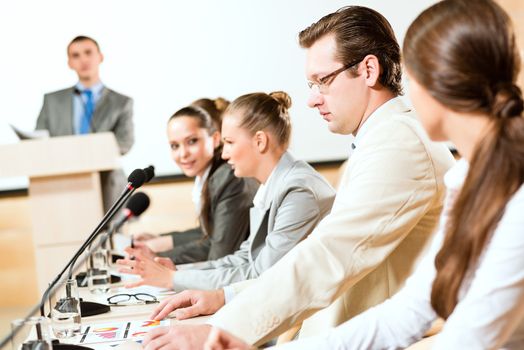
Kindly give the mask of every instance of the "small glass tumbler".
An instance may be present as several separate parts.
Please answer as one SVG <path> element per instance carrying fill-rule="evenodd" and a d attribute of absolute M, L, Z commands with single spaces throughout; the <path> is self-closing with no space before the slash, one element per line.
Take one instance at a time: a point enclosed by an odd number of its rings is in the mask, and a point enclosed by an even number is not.
<path fill-rule="evenodd" d="M 109 269 L 108 252 L 106 249 L 98 249 L 89 256 L 87 263 L 87 281 L 88 287 L 90 292 L 96 294 L 104 294 L 110 291 L 111 282 L 111 278 Z"/>
<path fill-rule="evenodd" d="M 11 322 L 12 330 L 15 333 L 11 341 L 12 343 L 12 350 L 52 350 L 51 337 L 50 335 L 49 322 L 47 318 L 39 316 L 40 317 L 32 317 L 25 319 L 18 319 Z"/>
<path fill-rule="evenodd" d="M 80 302 L 76 279 L 70 279 L 57 284 L 56 292 L 49 298 L 51 314 L 51 325 L 54 333 L 57 338 L 70 338 L 80 333 L 81 325 L 81 311 Z"/>

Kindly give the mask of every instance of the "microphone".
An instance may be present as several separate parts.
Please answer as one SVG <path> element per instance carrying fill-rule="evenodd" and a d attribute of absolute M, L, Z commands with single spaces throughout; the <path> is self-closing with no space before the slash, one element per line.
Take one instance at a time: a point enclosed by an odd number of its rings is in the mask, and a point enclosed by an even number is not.
<path fill-rule="evenodd" d="M 126 187 L 127 188 L 131 187 L 132 188 L 138 188 L 143 185 L 146 181 L 147 177 L 145 169 L 134 169 L 128 177 L 128 183 Z"/>
<path fill-rule="evenodd" d="M 149 182 L 153 177 L 154 179 L 155 174 L 154 167 L 155 166 L 151 165 L 143 169 L 146 175 L 146 179 L 145 182 Z"/>
<path fill-rule="evenodd" d="M 141 192 L 137 192 L 128 200 L 127 206 L 124 210 L 122 215 L 114 222 L 111 231 L 116 232 L 123 224 L 133 217 L 138 217 L 149 207 L 150 203 L 150 198 L 145 193 Z"/>
<path fill-rule="evenodd" d="M 118 231 L 121 226 L 131 218 L 140 216 L 149 206 L 150 202 L 149 198 L 146 194 L 142 192 L 138 192 L 133 195 L 130 199 L 128 203 L 126 208 L 123 212 L 118 219 L 115 220 L 109 232 L 103 239 L 102 246 L 108 239 L 109 241 L 111 250 L 114 249 L 113 234 Z M 111 259 L 114 263 L 116 260 L 124 258 L 124 256 L 119 254 L 111 253 Z M 118 282 L 121 280 L 119 276 L 112 275 L 111 278 L 112 282 Z"/>
<path fill-rule="evenodd" d="M 155 166 L 151 165 L 143 169 L 145 176 L 145 182 L 149 182 L 155 175 L 154 167 Z M 120 227 L 114 227 L 116 225 L 113 225 L 113 227 L 110 231 L 109 238 L 110 246 L 112 250 L 114 247 L 114 241 L 113 243 L 112 234 Z M 114 262 L 118 259 L 123 258 L 123 256 L 116 254 L 112 254 L 112 261 Z M 115 281 L 119 281 L 119 277 L 115 276 L 112 276 L 112 280 L 114 278 Z M 144 210 L 148 208 L 148 204 L 145 209 Z M 139 216 L 140 214 L 136 215 L 134 216 Z"/>

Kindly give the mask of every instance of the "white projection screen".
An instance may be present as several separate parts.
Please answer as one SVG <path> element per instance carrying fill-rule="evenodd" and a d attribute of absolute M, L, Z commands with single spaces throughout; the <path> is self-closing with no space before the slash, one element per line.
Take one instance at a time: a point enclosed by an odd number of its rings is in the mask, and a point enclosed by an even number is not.
<path fill-rule="evenodd" d="M 309 109 L 306 104 L 309 91 L 305 81 L 304 69 L 305 53 L 297 44 L 297 33 L 324 15 L 347 5 L 361 5 L 374 8 L 386 16 L 392 24 L 400 44 L 411 21 L 425 8 L 436 2 L 432 0 L 362 1 L 274 0 L 202 0 L 184 1 L 162 0 L 145 1 L 131 0 L 92 0 L 88 2 L 75 0 L 22 0 L 1 2 L 0 8 L 0 32 L 2 48 L 0 58 L 0 144 L 19 142 L 8 124 L 27 130 L 33 130 L 43 101 L 43 94 L 74 85 L 77 81 L 75 73 L 67 67 L 66 44 L 77 35 L 90 35 L 98 41 L 105 58 L 101 68 L 101 78 L 105 85 L 134 99 L 135 144 L 130 152 L 121 159 L 125 171 L 153 164 L 159 175 L 180 174 L 179 170 L 170 158 L 165 132 L 166 121 L 173 112 L 198 98 L 221 96 L 231 100 L 248 92 L 283 90 L 289 93 L 294 101 L 291 110 L 293 125 L 291 151 L 296 157 L 312 162 L 344 159 L 349 149 L 350 137 L 331 134 L 316 110 Z M 27 188 L 27 178 L 2 178 L 0 182 L 0 191 Z"/>

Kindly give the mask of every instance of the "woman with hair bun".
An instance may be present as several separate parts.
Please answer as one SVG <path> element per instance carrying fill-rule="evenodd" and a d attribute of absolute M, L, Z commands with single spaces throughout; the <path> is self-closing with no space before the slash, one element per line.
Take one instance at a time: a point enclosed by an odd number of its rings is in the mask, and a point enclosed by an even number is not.
<path fill-rule="evenodd" d="M 197 211 L 200 225 L 195 228 L 180 232 L 173 232 L 160 235 L 160 237 L 143 234 L 139 236 L 134 246 L 144 254 L 153 258 L 157 256 L 171 259 L 176 264 L 182 264 L 217 259 L 232 253 L 238 249 L 249 233 L 249 212 L 258 184 L 252 179 L 241 179 L 234 176 L 232 168 L 221 158 L 222 146 L 220 131 L 223 112 L 229 102 L 221 98 L 214 100 L 205 98 L 195 101 L 190 105 L 179 110 L 170 117 L 167 124 L 167 135 L 173 159 L 186 176 L 196 178 L 192 193 L 192 199 Z M 118 262 L 126 266 L 127 260 Z M 160 259 L 165 263 L 169 263 L 168 259 Z"/>
<path fill-rule="evenodd" d="M 443 0 L 424 11 L 409 27 L 404 42 L 403 53 L 410 84 L 411 99 L 429 136 L 436 141 L 451 140 L 464 158 L 448 171 L 445 177 L 447 193 L 439 229 L 430 249 L 404 287 L 391 299 L 363 313 L 321 337 L 313 337 L 283 345 L 281 349 L 402 349 L 421 339 L 437 316 L 445 319 L 445 325 L 432 344 L 431 349 L 524 349 L 524 104 L 520 88 L 515 84 L 519 71 L 520 61 L 510 18 L 493 0 Z M 222 331 L 214 330 L 205 349 L 252 349 L 249 345 Z"/>
<path fill-rule="evenodd" d="M 207 98 L 203 98 L 196 100 L 191 103 L 191 106 L 194 106 L 202 108 L 211 116 L 211 118 L 216 124 L 219 130 L 221 129 L 222 117 L 224 112 L 231 102 L 221 97 L 218 97 L 214 99 Z"/>
<path fill-rule="evenodd" d="M 252 177 L 261 184 L 253 201 L 254 206 L 250 212 L 250 235 L 235 253 L 222 258 L 188 266 L 167 268 L 137 252 L 130 251 L 136 258 L 132 265 L 133 270 L 128 271 L 141 275 L 142 280 L 132 286 L 144 284 L 172 288 L 178 291 L 186 289 L 213 289 L 225 287 L 232 283 L 258 277 L 264 271 L 269 268 L 310 233 L 320 220 L 330 211 L 336 193 L 323 177 L 304 161 L 297 160 L 287 151 L 291 132 L 291 123 L 288 111 L 291 105 L 291 98 L 285 92 L 274 92 L 269 94 L 261 93 L 254 93 L 241 96 L 231 103 L 225 111 L 222 123 L 222 136 L 224 144 L 222 156 L 233 169 L 236 177 Z"/>

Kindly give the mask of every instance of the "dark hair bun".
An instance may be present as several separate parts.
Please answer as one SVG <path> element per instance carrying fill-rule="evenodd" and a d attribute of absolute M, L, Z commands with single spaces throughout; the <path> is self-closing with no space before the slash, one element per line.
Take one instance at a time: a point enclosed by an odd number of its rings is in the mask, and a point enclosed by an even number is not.
<path fill-rule="evenodd" d="M 269 93 L 269 97 L 270 96 L 276 100 L 283 108 L 288 109 L 291 107 L 292 103 L 291 98 L 286 92 L 280 91 L 277 91 Z"/>
<path fill-rule="evenodd" d="M 510 83 L 512 84 L 506 84 L 500 85 L 496 88 L 496 92 L 493 101 L 492 108 L 492 112 L 496 117 L 501 118 L 507 118 L 516 117 L 521 115 L 524 109 L 524 102 L 522 98 L 522 93 L 520 89 L 517 85 Z"/>

